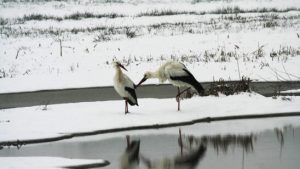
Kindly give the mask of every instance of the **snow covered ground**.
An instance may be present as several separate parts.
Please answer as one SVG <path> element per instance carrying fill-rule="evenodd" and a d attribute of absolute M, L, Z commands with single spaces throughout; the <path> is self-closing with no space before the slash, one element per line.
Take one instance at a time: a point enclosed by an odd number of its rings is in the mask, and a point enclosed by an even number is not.
<path fill-rule="evenodd" d="M 283 91 L 280 93 L 299 93 L 300 91 L 300 89 L 296 89 L 294 90 L 289 90 Z"/>
<path fill-rule="evenodd" d="M 246 76 L 258 81 L 275 80 L 300 80 L 300 74 L 300 40 L 299 36 L 300 16 L 300 1 L 296 0 L 262 0 L 202 1 L 194 0 L 178 1 L 174 0 L 156 1 L 129 0 L 111 1 L 107 4 L 102 1 L 41 1 L 28 2 L 1 2 L 0 10 L 0 93 L 76 87 L 105 86 L 112 85 L 113 70 L 111 64 L 114 59 L 121 61 L 130 70 L 126 73 L 136 82 L 140 79 L 145 71 L 155 69 L 168 59 L 182 61 L 186 65 L 199 81 L 210 81 L 222 78 L 226 80 L 236 80 Z M 62 57 L 60 49 L 60 39 L 62 43 Z M 150 80 L 145 83 L 158 83 Z"/>
<path fill-rule="evenodd" d="M 215 117 L 237 115 L 258 114 L 262 114 L 286 112 L 300 112 L 300 97 L 290 97 L 290 99 L 281 99 L 280 97 L 276 99 L 265 97 L 255 93 L 242 93 L 237 95 L 214 97 L 216 96 L 198 97 L 194 97 L 191 99 L 182 100 L 181 105 L 181 111 L 177 112 L 177 102 L 173 99 L 139 99 L 139 107 L 129 107 L 130 114 L 124 115 L 124 101 L 110 101 L 86 103 L 78 103 L 55 105 L 27 107 L 28 108 L 17 108 L 0 110 L 0 142 L 9 141 L 18 141 L 65 136 L 74 133 L 87 132 L 117 128 L 146 125 L 164 124 L 176 122 L 183 122 L 206 117 Z"/>
<path fill-rule="evenodd" d="M 38 169 L 42 169 L 40 168 L 47 169 L 54 169 L 72 167 L 85 165 L 96 164 L 103 164 L 107 163 L 103 160 L 99 160 L 75 159 L 71 159 L 55 157 L 2 157 L 0 158 L 1 168 L 3 169 L 22 168 L 27 169 L 25 168 Z"/>
<path fill-rule="evenodd" d="M 122 62 L 128 70 L 127 74 L 137 83 L 145 71 L 154 69 L 167 60 L 177 60 L 184 63 L 199 81 L 212 81 L 221 78 L 228 80 L 237 80 L 244 76 L 259 81 L 267 81 L 300 80 L 300 0 L 294 0 L 219 0 L 213 1 L 207 0 L 109 0 L 109 4 L 103 0 L 65 1 L 25 0 L 21 2 L 15 1 L 0 1 L 0 93 L 97 86 L 112 86 L 114 71 L 111 64 L 116 59 Z M 176 99 L 139 99 L 139 107 L 130 107 L 131 114 L 124 115 L 124 101 L 111 101 L 38 106 L 0 110 L 0 142 L 29 140 L 67 136 L 73 133 L 94 131 L 133 126 L 162 124 L 188 121 L 201 118 L 237 115 L 300 112 L 300 97 L 294 96 L 267 98 L 255 93 L 242 93 L 237 95 L 216 97 L 212 96 L 191 98 L 182 101 L 180 113 L 176 111 L 177 107 Z M 67 166 L 105 162 L 101 160 L 69 159 L 50 157 L 5 157 L 0 159 L 1 167 L 12 168 L 56 168 Z M 227 122 L 231 127 L 218 126 L 217 131 L 238 131 L 235 123 Z M 273 123 L 258 123 L 256 130 L 275 127 Z M 253 122 L 243 126 L 253 132 Z M 157 80 L 147 80 L 147 84 L 156 84 Z M 293 124 L 300 124 L 299 118 L 294 118 Z M 77 138 L 67 141 L 72 141 L 85 138 Z M 279 123 L 284 125 L 289 120 Z M 211 128 L 202 131 L 210 132 Z"/>

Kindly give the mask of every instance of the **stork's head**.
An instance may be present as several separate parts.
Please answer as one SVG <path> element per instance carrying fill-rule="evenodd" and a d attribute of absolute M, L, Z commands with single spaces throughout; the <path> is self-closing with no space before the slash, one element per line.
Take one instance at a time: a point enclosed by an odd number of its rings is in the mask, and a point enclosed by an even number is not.
<path fill-rule="evenodd" d="M 144 75 L 144 77 L 145 79 L 156 78 L 156 73 L 154 72 L 147 71 Z"/>
<path fill-rule="evenodd" d="M 114 61 L 113 64 L 114 67 L 117 68 L 121 68 L 127 71 L 127 70 L 120 62 L 116 61 Z"/>
<path fill-rule="evenodd" d="M 153 72 L 147 71 L 144 75 L 142 80 L 138 83 L 137 88 L 139 86 L 148 79 L 152 78 L 156 78 L 156 74 Z"/>

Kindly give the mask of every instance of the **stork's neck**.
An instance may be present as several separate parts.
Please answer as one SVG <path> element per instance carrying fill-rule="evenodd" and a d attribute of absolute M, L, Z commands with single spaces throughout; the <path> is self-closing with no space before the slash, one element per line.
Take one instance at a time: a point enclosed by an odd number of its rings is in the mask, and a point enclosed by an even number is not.
<path fill-rule="evenodd" d="M 165 82 L 167 79 L 165 73 L 161 70 L 163 69 L 158 69 L 157 71 L 153 72 L 152 73 L 153 78 L 157 78 L 161 84 L 162 83 Z"/>
<path fill-rule="evenodd" d="M 150 72 L 150 76 L 151 74 L 150 78 L 159 78 L 159 72 L 157 71 L 153 72 Z"/>
<path fill-rule="evenodd" d="M 115 77 L 120 83 L 123 79 L 122 73 L 123 75 L 123 73 L 120 67 L 116 67 L 116 69 L 115 67 L 116 71 Z"/>

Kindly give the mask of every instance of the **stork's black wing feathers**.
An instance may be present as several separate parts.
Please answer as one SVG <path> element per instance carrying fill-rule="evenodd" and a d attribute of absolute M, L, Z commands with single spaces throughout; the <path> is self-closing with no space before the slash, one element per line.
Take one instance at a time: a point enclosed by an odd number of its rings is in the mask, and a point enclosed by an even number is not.
<path fill-rule="evenodd" d="M 192 74 L 186 69 L 182 69 L 187 73 L 187 75 L 181 76 L 171 76 L 169 77 L 173 80 L 176 80 L 184 82 L 192 85 L 193 82 L 196 81 L 196 80 Z"/>
<path fill-rule="evenodd" d="M 127 100 L 130 105 L 138 105 L 137 98 L 136 94 L 135 89 L 133 89 L 129 87 L 125 87 L 125 89 L 128 93 L 129 92 L 130 95 L 134 98 L 136 103 L 133 102 L 129 99 Z"/>
<path fill-rule="evenodd" d="M 204 92 L 204 88 L 202 86 L 195 78 L 187 69 L 183 68 L 182 70 L 186 72 L 188 74 L 184 76 L 173 76 L 169 77 L 173 80 L 176 80 L 181 81 L 187 83 L 191 85 L 196 89 L 199 94 L 202 94 Z"/>

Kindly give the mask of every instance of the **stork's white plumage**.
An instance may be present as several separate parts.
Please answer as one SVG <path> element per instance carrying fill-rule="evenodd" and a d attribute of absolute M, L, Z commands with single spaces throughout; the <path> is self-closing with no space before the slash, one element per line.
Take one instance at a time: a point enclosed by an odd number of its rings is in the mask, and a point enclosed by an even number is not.
<path fill-rule="evenodd" d="M 114 88 L 119 95 L 125 100 L 125 114 L 129 113 L 128 108 L 128 103 L 133 106 L 134 105 L 138 105 L 137 97 L 136 94 L 135 89 L 135 85 L 131 79 L 126 75 L 122 72 L 121 68 L 122 68 L 127 71 L 125 67 L 118 62 L 113 62 L 115 70 L 116 68 L 116 73 L 114 77 Z"/>
<path fill-rule="evenodd" d="M 143 79 L 141 80 L 137 86 L 141 85 L 143 82 L 150 78 L 157 78 L 162 83 L 166 81 L 167 80 L 173 85 L 178 87 L 178 95 L 177 93 L 176 99 L 178 103 L 178 112 L 180 109 L 180 100 L 179 98 L 182 93 L 186 91 L 191 87 L 195 89 L 199 94 L 203 94 L 204 93 L 204 89 L 202 86 L 195 78 L 187 69 L 184 64 L 174 61 L 169 61 L 164 64 L 160 66 L 158 70 L 154 72 L 146 72 L 144 75 Z M 180 91 L 179 87 L 188 87 L 188 88 L 182 91 Z"/>

